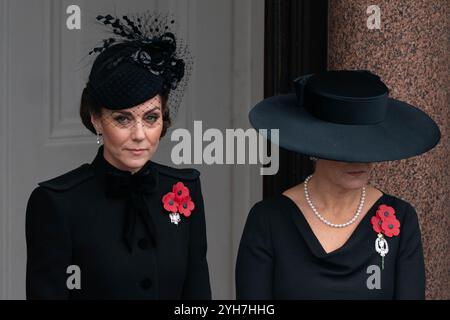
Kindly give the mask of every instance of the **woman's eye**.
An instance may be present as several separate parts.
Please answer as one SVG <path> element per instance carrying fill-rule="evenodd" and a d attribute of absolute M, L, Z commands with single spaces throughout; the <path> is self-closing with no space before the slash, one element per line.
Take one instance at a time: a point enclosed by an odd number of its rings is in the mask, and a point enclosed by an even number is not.
<path fill-rule="evenodd" d="M 127 124 L 129 123 L 129 119 L 127 117 L 123 116 L 118 116 L 114 118 L 116 122 L 118 122 L 120 124 Z"/>
<path fill-rule="evenodd" d="M 147 115 L 149 116 L 145 116 L 147 117 L 145 118 L 147 122 L 153 123 L 158 120 L 159 116 L 157 115 Z"/>

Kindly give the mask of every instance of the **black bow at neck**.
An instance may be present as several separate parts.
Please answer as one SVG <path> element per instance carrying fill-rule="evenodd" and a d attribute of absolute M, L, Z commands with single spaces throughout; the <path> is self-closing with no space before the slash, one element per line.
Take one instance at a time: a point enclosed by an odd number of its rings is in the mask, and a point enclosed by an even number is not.
<path fill-rule="evenodd" d="M 103 156 L 103 146 L 100 148 L 96 158 L 93 163 L 95 170 L 104 180 L 106 196 L 110 198 L 121 198 L 126 200 L 124 217 L 123 240 L 131 253 L 134 241 L 134 235 L 138 217 L 140 217 L 144 223 L 146 230 L 153 245 L 156 246 L 156 228 L 151 217 L 147 200 L 148 196 L 158 190 L 158 173 L 156 168 L 152 166 L 152 162 L 148 161 L 140 170 L 133 174 L 128 171 L 124 171 L 117 168 L 110 164 Z"/>

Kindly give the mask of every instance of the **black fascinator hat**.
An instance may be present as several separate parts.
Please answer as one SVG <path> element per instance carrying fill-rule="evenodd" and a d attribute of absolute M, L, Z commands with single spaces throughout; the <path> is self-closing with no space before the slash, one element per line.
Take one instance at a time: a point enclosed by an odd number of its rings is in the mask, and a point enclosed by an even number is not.
<path fill-rule="evenodd" d="M 296 93 L 271 97 L 260 102 L 251 111 L 248 118 L 255 129 L 279 129 L 279 146 L 298 153 L 324 159 L 349 162 L 377 162 L 404 159 L 424 153 L 433 148 L 440 141 L 440 132 L 438 126 L 429 116 L 419 109 L 404 102 L 389 97 L 389 90 L 378 76 L 368 71 L 351 70 L 343 70 L 303 76 L 295 80 Z"/>
<path fill-rule="evenodd" d="M 87 87 L 90 97 L 100 106 L 113 110 L 130 108 L 140 104 L 152 98 L 158 94 L 169 94 L 170 113 L 172 117 L 176 114 L 192 67 L 192 58 L 187 47 L 177 40 L 171 28 L 174 24 L 174 20 L 147 12 L 130 16 L 115 17 L 111 15 L 99 16 L 95 20 L 111 29 L 112 34 L 110 38 L 103 40 L 103 45 L 92 50 L 89 54 L 99 54 L 95 60 L 91 70 Z"/>

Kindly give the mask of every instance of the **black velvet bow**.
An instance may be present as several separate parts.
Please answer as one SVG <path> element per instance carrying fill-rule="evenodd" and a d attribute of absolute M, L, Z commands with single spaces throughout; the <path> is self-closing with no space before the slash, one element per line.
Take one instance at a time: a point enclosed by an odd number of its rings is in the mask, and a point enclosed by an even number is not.
<path fill-rule="evenodd" d="M 158 184 L 158 178 L 156 169 L 150 167 L 142 170 L 135 174 L 127 174 L 110 171 L 106 172 L 106 192 L 107 196 L 117 198 L 122 198 L 126 199 L 126 208 L 124 218 L 124 223 L 123 238 L 130 252 L 132 251 L 133 241 L 138 215 L 142 219 L 152 244 L 156 247 L 156 228 L 150 214 L 148 204 L 146 200 L 146 196 L 156 191 Z"/>

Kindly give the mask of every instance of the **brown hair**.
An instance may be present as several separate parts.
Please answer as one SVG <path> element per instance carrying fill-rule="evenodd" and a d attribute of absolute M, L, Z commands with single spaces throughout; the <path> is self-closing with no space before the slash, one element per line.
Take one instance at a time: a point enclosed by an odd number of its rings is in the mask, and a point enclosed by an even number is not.
<path fill-rule="evenodd" d="M 95 128 L 91 121 L 91 114 L 101 116 L 102 112 L 102 107 L 95 102 L 90 95 L 86 86 L 82 93 L 80 107 L 80 115 L 83 125 L 91 132 L 96 135 L 97 133 Z M 161 139 L 166 133 L 167 129 L 171 126 L 170 111 L 167 104 L 169 95 L 169 93 L 160 93 L 161 99 L 162 108 L 163 126 L 161 134 Z"/>

